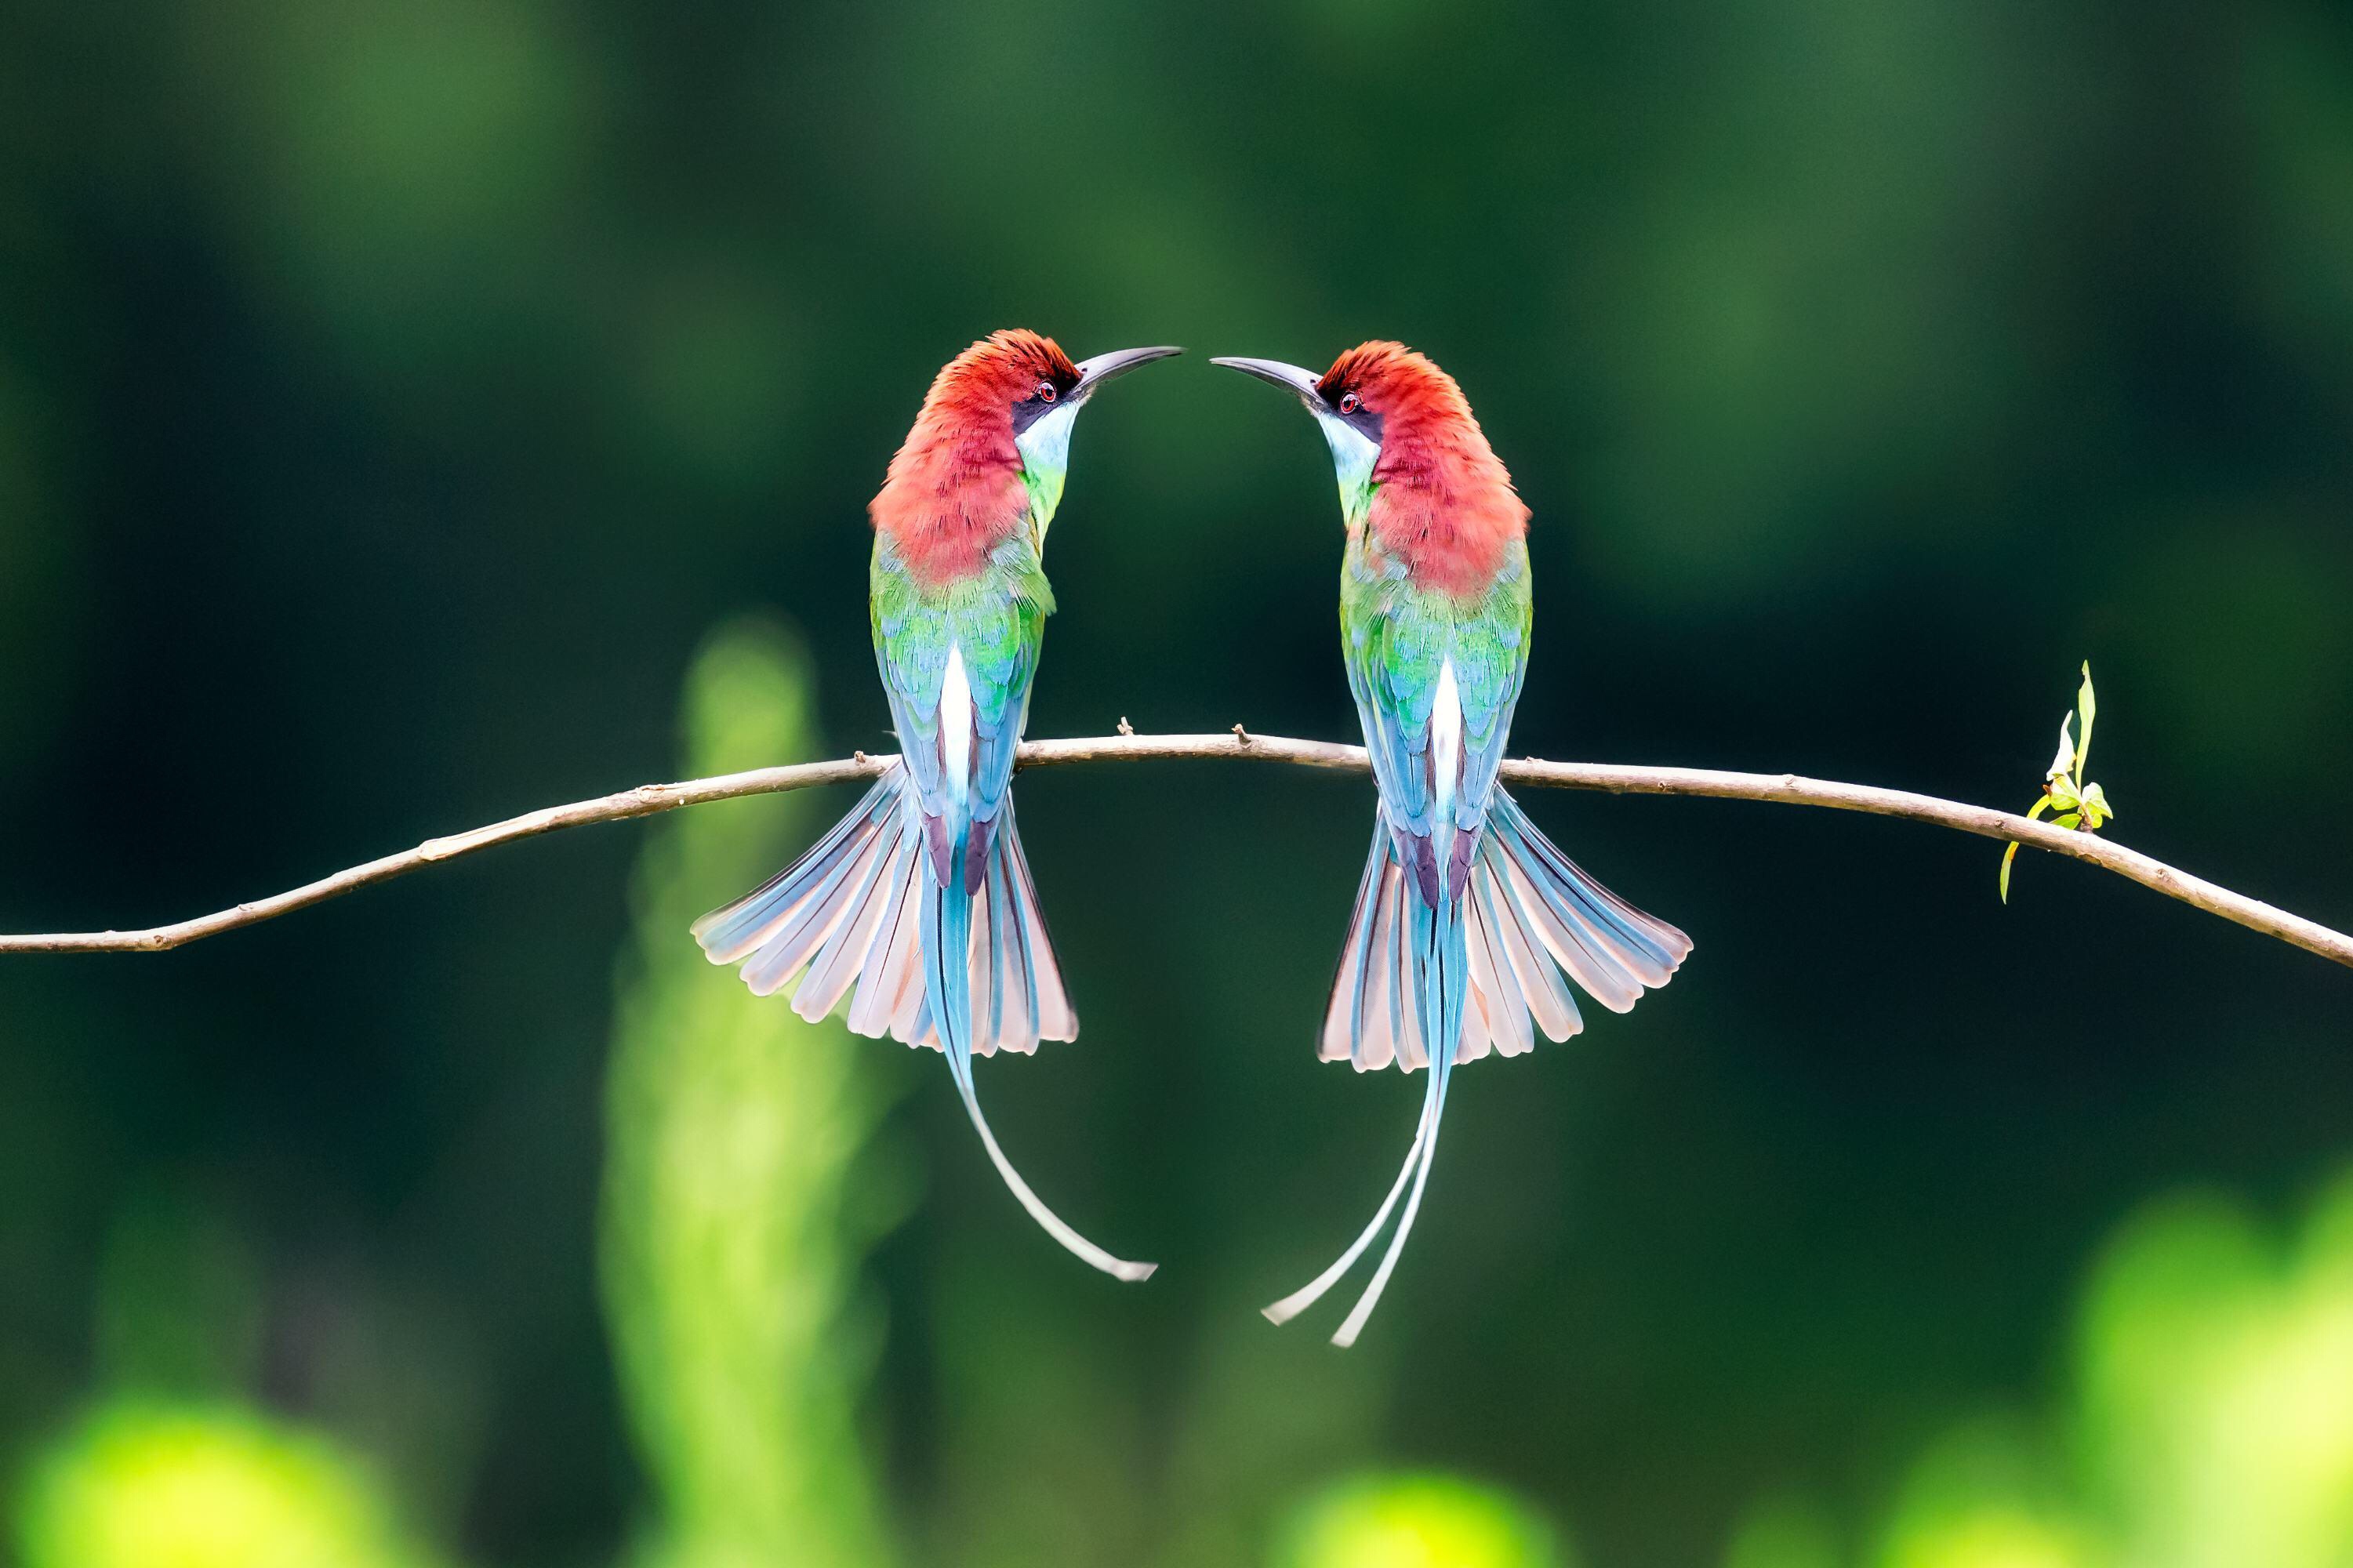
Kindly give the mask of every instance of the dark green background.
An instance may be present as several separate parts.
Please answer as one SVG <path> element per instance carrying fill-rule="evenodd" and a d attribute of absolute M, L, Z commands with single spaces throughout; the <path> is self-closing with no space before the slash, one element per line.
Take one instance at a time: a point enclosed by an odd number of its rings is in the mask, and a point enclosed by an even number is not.
<path fill-rule="evenodd" d="M 678 685 L 710 626 L 754 609 L 796 621 L 818 662 L 831 747 L 889 745 L 866 640 L 864 507 L 937 363 L 990 327 L 1034 325 L 1077 354 L 1163 341 L 1195 351 L 1109 392 L 1084 417 L 1049 563 L 1060 595 L 1030 732 L 1223 729 L 1350 738 L 1333 616 L 1339 532 L 1326 457 L 1304 418 L 1202 356 L 1241 352 L 1316 363 L 1366 336 L 1403 338 L 1458 375 L 1535 513 L 1536 635 L 1514 748 L 1542 755 L 1810 772 L 2023 808 L 2087 656 L 2103 700 L 2094 763 L 2130 844 L 2337 925 L 2352 920 L 2353 29 L 2335 6 L 1927 3 L 1107 5 L 14 0 L 0 12 L 0 928 L 59 930 L 178 918 L 510 812 L 671 775 Z M 1199 1509 L 1181 1441 L 1212 1368 L 1241 1364 L 1270 1423 L 1303 1399 L 1363 1403 L 1356 1450 L 1300 1456 L 1303 1475 L 1377 1459 L 1491 1477 L 1571 1522 L 1596 1563 L 1711 1562 L 1736 1510 L 1777 1486 L 1862 1503 L 1956 1415 L 2045 1388 L 2084 1258 L 2149 1194 L 2213 1179 L 2284 1205 L 2353 1148 L 2344 973 L 2091 870 L 2026 857 L 2005 911 L 1986 842 L 1894 823 L 1737 804 L 1555 795 L 1532 808 L 1572 855 L 1699 944 L 1673 987 L 1566 1047 L 1464 1075 L 1420 1229 L 1365 1345 L 1348 1357 L 1254 1316 L 1355 1233 L 1402 1152 L 1420 1086 L 1317 1065 L 1311 1043 L 1370 817 L 1362 780 L 1174 763 L 1056 771 L 1023 780 L 1023 827 L 1086 1036 L 982 1072 L 997 1126 L 1039 1189 L 1086 1231 L 1165 1269 L 1144 1289 L 1095 1279 L 1035 1233 L 986 1171 L 943 1072 L 917 1074 L 895 1117 L 923 1152 L 928 1194 L 875 1260 L 889 1332 L 872 1418 L 905 1528 L 953 1549 L 991 1503 L 956 1490 L 959 1389 L 1035 1366 L 1046 1423 L 1091 1460 L 1074 1560 L 1127 1561 Z M 594 1289 L 599 1086 L 634 825 L 519 847 L 170 956 L 0 961 L 0 1455 L 29 1453 L 90 1387 L 101 1242 L 126 1205 L 184 1201 L 227 1217 L 261 1261 L 260 1395 L 298 1415 L 329 1409 L 311 1349 L 340 1315 L 385 1324 L 459 1396 L 465 1453 L 439 1455 L 446 1544 L 480 1563 L 607 1559 L 638 1507 Z M 958 1325 L 987 1313 L 1018 1354 L 962 1365 Z"/>

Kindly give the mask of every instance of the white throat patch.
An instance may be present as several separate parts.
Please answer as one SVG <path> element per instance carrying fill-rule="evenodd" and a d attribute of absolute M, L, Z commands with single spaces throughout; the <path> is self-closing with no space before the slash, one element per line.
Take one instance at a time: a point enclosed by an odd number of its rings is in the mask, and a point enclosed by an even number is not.
<path fill-rule="evenodd" d="M 1060 404 L 1035 420 L 1015 437 L 1041 546 L 1045 531 L 1059 506 L 1066 479 L 1071 439 L 1076 414 L 1084 402 L 1082 395 Z"/>
<path fill-rule="evenodd" d="M 1032 473 L 1066 470 L 1073 420 L 1083 400 L 1074 399 L 1059 405 L 1039 416 L 1015 438 L 1024 464 Z"/>
<path fill-rule="evenodd" d="M 1380 447 L 1343 419 L 1316 410 L 1315 416 L 1325 436 L 1333 456 L 1344 510 L 1352 512 L 1370 481 L 1372 471 L 1380 453 Z"/>

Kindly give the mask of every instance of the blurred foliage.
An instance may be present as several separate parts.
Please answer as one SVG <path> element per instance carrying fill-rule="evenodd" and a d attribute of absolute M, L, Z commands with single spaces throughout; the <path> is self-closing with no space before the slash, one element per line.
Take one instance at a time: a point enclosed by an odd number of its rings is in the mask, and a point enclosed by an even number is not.
<path fill-rule="evenodd" d="M 1794 1495 L 1769 1498 L 1745 1512 L 1736 1523 L 1724 1559 L 1725 1568 L 1840 1568 L 1844 1560 L 1833 1521 L 1820 1504 Z"/>
<path fill-rule="evenodd" d="M 2053 1465 L 2036 1451 L 2034 1436 L 2000 1422 L 1980 1422 L 1946 1437 L 1915 1463 L 1902 1488 L 1875 1560 L 1878 1568 L 2090 1568 L 2106 1559 L 2091 1554 L 2080 1531 L 2066 1518 L 2052 1481 Z"/>
<path fill-rule="evenodd" d="M 435 1559 L 420 1548 L 376 1470 L 340 1437 L 267 1414 L 249 1403 L 259 1376 L 264 1273 L 235 1224 L 184 1192 L 144 1194 L 111 1226 L 96 1307 L 100 1382 L 94 1401 L 34 1457 L 11 1498 L 18 1562 L 26 1568 L 427 1568 Z"/>
<path fill-rule="evenodd" d="M 861 1408 L 876 1357 L 881 1313 L 859 1279 L 861 1255 L 912 1196 L 904 1164 L 862 1158 L 898 1080 L 890 1053 L 829 1022 L 807 1026 L 782 1003 L 756 998 L 680 935 L 744 868 L 781 863 L 813 825 L 808 805 L 787 799 L 681 814 L 651 835 L 634 880 L 638 928 L 620 984 L 608 1096 L 602 1248 L 607 1300 L 623 1384 L 658 1500 L 638 1560 L 651 1568 L 743 1568 L 789 1562 L 862 1568 L 891 1562 Z M 684 768 L 697 776 L 817 756 L 806 656 L 772 627 L 750 624 L 720 631 L 695 661 L 686 684 Z"/>
<path fill-rule="evenodd" d="M 19 1506 L 18 1544 L 23 1568 L 423 1568 L 432 1561 L 400 1540 L 386 1500 L 369 1475 L 335 1444 L 235 1408 L 156 1405 L 132 1400 L 103 1406 L 46 1458 L 26 1482 Z"/>
<path fill-rule="evenodd" d="M 111 1226 L 99 1282 L 96 1339 L 100 1378 L 113 1390 L 154 1399 L 202 1401 L 229 1397 L 249 1385 L 259 1362 L 262 1284 L 248 1243 L 222 1215 L 207 1210 L 185 1193 L 151 1193 L 132 1203 Z"/>
<path fill-rule="evenodd" d="M 1336 1483 L 1298 1506 L 1270 1561 L 1271 1568 L 1572 1568 L 1577 1558 L 1557 1541 L 1555 1531 L 1520 1502 L 1494 1489 L 1440 1476 L 1369 1476 Z"/>
<path fill-rule="evenodd" d="M 2353 745 L 2353 16 L 2326 0 L 2057 8 L 2014 0 L 1088 5 L 1077 1 L 10 0 L 0 36 L 0 927 L 101 927 L 217 908 L 428 836 L 672 773 L 680 689 L 713 626 L 781 610 L 813 650 L 798 718 L 744 744 L 890 745 L 868 650 L 863 506 L 941 361 L 989 327 L 1032 324 L 1080 353 L 1166 341 L 1196 351 L 1089 408 L 1050 563 L 1058 593 L 1032 732 L 1252 729 L 1345 738 L 1355 719 L 1334 646 L 1335 508 L 1313 430 L 1200 361 L 1212 352 L 1319 361 L 1368 335 L 1414 342 L 1458 375 L 1533 509 L 1534 657 L 1514 744 L 1534 753 L 1790 770 L 2007 802 L 2049 753 L 2029 727 L 2063 658 L 2101 669 L 2103 773 L 2131 780 L 2131 841 L 2202 875 L 2344 925 Z M 1563 1047 L 1465 1077 L 1449 1156 L 1377 1332 L 1345 1358 L 1253 1312 L 1363 1220 L 1411 1121 L 1411 1086 L 1331 1071 L 1311 1043 L 1372 814 L 1359 781 L 1176 764 L 1043 772 L 1020 782 L 1024 837 L 1086 1036 L 990 1071 L 991 1118 L 1029 1175 L 1082 1226 L 1110 1219 L 1166 1265 L 1145 1291 L 1080 1278 L 996 1189 L 945 1086 L 894 1051 L 754 1012 L 674 928 L 768 873 L 848 803 L 838 793 L 543 839 L 160 960 L 0 963 L 0 1456 L 29 1455 L 132 1363 L 173 1391 L 221 1379 L 370 1456 L 418 1528 L 469 1562 L 556 1568 L 671 1550 L 720 1513 L 701 1467 L 765 1467 L 740 1510 L 773 1521 L 844 1457 L 845 1547 L 970 1568 L 1113 1561 L 1232 1568 L 1336 1477 L 1438 1472 L 1504 1489 L 1607 1564 L 1880 1549 L 1744 1508 L 1765 1493 L 1870 1524 L 1924 1435 L 2037 1384 L 2087 1253 L 2147 1195 L 2206 1182 L 2271 1210 L 2353 1154 L 2341 973 L 2078 867 L 2037 870 L 2031 921 L 1967 896 L 1982 847 L 1903 826 L 1703 802 L 1548 796 L 1530 809 L 1596 875 L 1700 940 L 1672 988 Z M 842 1099 L 825 1145 L 711 1140 L 745 1188 L 670 1167 L 710 1107 L 664 1092 L 645 1129 L 605 1113 L 697 1042 L 654 1021 L 712 1018 L 711 1082 Z M 2023 1495 L 1988 1460 L 1905 1519 L 2002 1518 L 2065 1551 L 2168 1528 L 2027 1433 Z M 110 1240 L 132 1212 L 234 1216 L 181 1298 L 90 1312 L 102 1277 L 153 1278 L 171 1247 Z M 859 1154 L 901 1072 L 900 1134 L 942 1173 L 902 1226 L 905 1173 Z M 621 1246 L 618 1216 L 659 1200 L 697 1217 Z M 773 1323 L 745 1304 L 798 1262 Z M 2052 966 L 2049 931 L 2100 931 Z"/>
<path fill-rule="evenodd" d="M 1867 1563 L 1873 1568 L 2215 1568 L 2258 1562 L 2269 1568 L 2335 1568 L 2353 1557 L 2353 1174 L 2323 1191 L 2295 1231 L 2283 1237 L 2238 1202 L 2208 1192 L 2152 1202 L 2116 1230 L 2091 1268 L 2073 1323 L 2070 1399 L 2046 1422 L 1992 1416 L 1968 1422 L 1936 1441 L 1907 1468 Z M 1846 1561 L 1822 1512 L 1801 1503 L 1777 1501 L 1744 1519 L 1725 1557 L 1725 1568 L 1835 1568 Z"/>
<path fill-rule="evenodd" d="M 2353 1176 L 2325 1192 L 2297 1231 L 2283 1236 L 2240 1204 L 2208 1194 L 2155 1206 L 2125 1228 L 2099 1266 L 2079 1327 L 2080 1435 L 2087 1494 L 2116 1539 L 2117 1562 L 2173 1568 L 2259 1562 L 2278 1568 L 2327 1568 L 2353 1558 Z"/>

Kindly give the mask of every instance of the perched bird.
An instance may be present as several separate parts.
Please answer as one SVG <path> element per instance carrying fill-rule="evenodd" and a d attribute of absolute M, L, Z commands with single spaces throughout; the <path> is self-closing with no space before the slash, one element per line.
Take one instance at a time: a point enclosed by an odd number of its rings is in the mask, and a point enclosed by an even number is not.
<path fill-rule="evenodd" d="M 1524 506 L 1456 383 L 1427 358 L 1395 342 L 1370 342 L 1342 353 L 1326 373 L 1248 357 L 1213 360 L 1293 393 L 1317 419 L 1334 456 L 1346 533 L 1339 600 L 1343 653 L 1378 791 L 1375 832 L 1322 1030 L 1320 1056 L 1364 1069 L 1430 1068 L 1419 1124 L 1403 1169 L 1371 1224 L 1323 1276 L 1264 1312 L 1278 1324 L 1308 1308 L 1345 1274 L 1380 1231 L 1411 1181 L 1403 1215 L 1377 1272 L 1334 1341 L 1352 1344 L 1378 1301 L 1419 1211 L 1455 1064 L 1533 1049 L 1533 1025 L 1558 1042 L 1583 1026 L 1562 971 L 1605 1007 L 1620 1012 L 1670 978 L 1693 945 L 1682 931 L 1624 903 L 1574 865 L 1535 826 L 1495 780 L 1526 665 L 1532 600 Z"/>
<path fill-rule="evenodd" d="M 1074 416 L 1098 387 L 1140 364 L 1180 352 L 1168 346 L 1120 351 L 1073 363 L 1050 338 L 1009 330 L 976 342 L 941 369 L 869 512 L 876 533 L 870 576 L 873 646 L 902 753 L 849 816 L 776 879 L 696 923 L 694 933 L 713 963 L 734 964 L 756 994 L 792 985 L 795 1011 L 816 1022 L 849 997 L 847 1024 L 856 1033 L 942 1049 L 970 1119 L 1003 1180 L 1034 1219 L 1069 1250 L 1101 1270 L 1131 1281 L 1149 1277 L 1155 1265 L 1120 1260 L 1082 1237 L 1036 1197 L 1000 1149 L 976 1100 L 971 1058 L 1002 1049 L 1029 1054 L 1040 1039 L 1072 1040 L 1078 1032 L 1017 832 L 1009 785 L 1053 596 L 1041 565 L 1042 544 L 1062 494 Z"/>

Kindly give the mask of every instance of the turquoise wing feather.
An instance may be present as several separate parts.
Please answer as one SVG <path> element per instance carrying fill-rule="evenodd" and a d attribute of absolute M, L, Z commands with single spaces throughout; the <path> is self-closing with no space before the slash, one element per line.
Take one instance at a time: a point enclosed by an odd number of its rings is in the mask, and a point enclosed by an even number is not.
<path fill-rule="evenodd" d="M 1352 554 L 1342 582 L 1344 658 L 1385 810 L 1393 829 L 1426 845 L 1432 834 L 1440 784 L 1432 775 L 1431 720 L 1444 668 L 1451 660 L 1462 720 L 1461 771 L 1452 783 L 1454 826 L 1475 837 L 1485 819 L 1525 674 L 1532 604 L 1524 547 L 1514 547 L 1492 587 L 1477 600 L 1464 601 L 1415 588 L 1368 544 Z"/>
<path fill-rule="evenodd" d="M 886 537 L 877 537 L 871 600 L 877 661 L 918 804 L 925 817 L 943 825 L 933 852 L 938 856 L 976 825 L 996 823 L 1005 805 L 1052 598 L 1029 541 L 1018 537 L 1001 547 L 983 572 L 949 584 L 923 584 L 905 570 Z M 952 650 L 958 652 L 972 702 L 971 771 L 962 797 L 944 771 L 949 747 L 939 728 L 940 705 Z M 989 834 L 975 834 L 969 854 L 985 858 Z"/>
<path fill-rule="evenodd" d="M 1474 832 L 1485 820 L 1526 669 L 1532 604 L 1525 544 L 1514 543 L 1494 584 L 1472 613 L 1456 618 L 1453 654 L 1463 721 L 1463 760 L 1455 826 Z"/>

